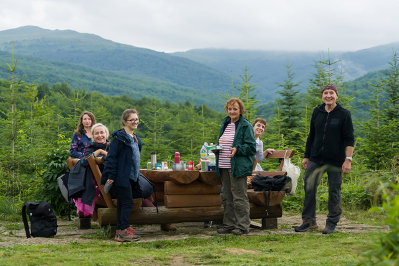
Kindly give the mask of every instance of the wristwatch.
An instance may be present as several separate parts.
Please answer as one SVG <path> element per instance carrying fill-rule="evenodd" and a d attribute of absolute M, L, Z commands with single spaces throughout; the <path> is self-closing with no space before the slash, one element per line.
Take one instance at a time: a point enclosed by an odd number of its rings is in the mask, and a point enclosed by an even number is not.
<path fill-rule="evenodd" d="M 350 160 L 351 161 L 352 161 L 352 157 L 346 157 L 346 159 Z"/>

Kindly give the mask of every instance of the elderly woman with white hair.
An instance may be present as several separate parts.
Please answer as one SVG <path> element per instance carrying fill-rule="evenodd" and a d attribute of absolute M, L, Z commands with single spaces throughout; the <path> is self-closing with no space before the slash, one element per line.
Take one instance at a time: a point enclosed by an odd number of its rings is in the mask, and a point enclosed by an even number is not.
<path fill-rule="evenodd" d="M 107 139 L 109 135 L 109 131 L 107 127 L 101 123 L 97 123 L 91 127 L 92 140 L 89 144 L 85 152 L 83 157 L 80 161 L 83 167 L 88 168 L 89 164 L 87 159 L 92 155 L 95 157 L 102 157 L 106 158 L 110 143 Z M 95 187 L 94 198 L 92 204 L 90 205 L 83 203 L 81 198 L 74 199 L 75 204 L 77 208 L 77 213 L 82 212 L 86 216 L 93 214 L 95 205 L 95 200 L 100 194 L 100 190 L 94 177 L 92 175 L 94 189 Z M 104 164 L 100 164 L 99 166 L 101 173 L 104 168 Z"/>

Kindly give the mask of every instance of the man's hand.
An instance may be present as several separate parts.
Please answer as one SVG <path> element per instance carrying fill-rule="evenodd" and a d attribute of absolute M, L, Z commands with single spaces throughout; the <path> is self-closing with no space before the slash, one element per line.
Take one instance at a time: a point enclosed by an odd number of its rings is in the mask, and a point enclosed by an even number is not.
<path fill-rule="evenodd" d="M 226 157 L 232 158 L 233 156 L 234 158 L 235 153 L 237 152 L 237 148 L 234 148 L 234 147 L 229 150 L 231 150 L 231 154 Z"/>
<path fill-rule="evenodd" d="M 349 173 L 351 169 L 351 161 L 349 159 L 345 159 L 344 164 L 343 162 L 342 168 L 343 174 L 349 174 Z"/>
<path fill-rule="evenodd" d="M 106 181 L 110 184 L 113 184 L 114 180 L 109 179 Z"/>
<path fill-rule="evenodd" d="M 304 158 L 302 162 L 302 165 L 305 170 L 307 169 L 307 167 L 309 160 L 308 158 Z"/>

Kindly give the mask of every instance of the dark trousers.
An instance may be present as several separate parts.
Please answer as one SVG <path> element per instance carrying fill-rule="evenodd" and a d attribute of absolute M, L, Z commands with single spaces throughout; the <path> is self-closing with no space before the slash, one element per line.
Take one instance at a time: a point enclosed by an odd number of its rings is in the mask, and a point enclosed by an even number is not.
<path fill-rule="evenodd" d="M 123 230 L 129 227 L 130 227 L 129 219 L 133 205 L 132 187 L 129 181 L 129 185 L 130 186 L 126 187 L 115 186 L 117 197 L 117 228 L 121 230 Z"/>
<path fill-rule="evenodd" d="M 340 218 L 342 212 L 341 203 L 341 195 L 342 173 L 342 169 L 335 166 L 319 164 L 314 162 L 309 161 L 307 168 L 305 172 L 304 181 L 305 198 L 304 202 L 304 206 L 302 214 L 302 219 L 311 218 L 316 218 L 316 198 L 317 188 L 324 173 L 327 172 L 328 177 L 329 191 L 328 207 L 327 224 L 336 225 Z"/>

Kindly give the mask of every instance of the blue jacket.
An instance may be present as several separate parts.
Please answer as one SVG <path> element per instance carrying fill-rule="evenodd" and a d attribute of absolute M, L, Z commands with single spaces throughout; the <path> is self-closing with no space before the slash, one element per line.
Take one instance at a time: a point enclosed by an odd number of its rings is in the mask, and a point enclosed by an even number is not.
<path fill-rule="evenodd" d="M 86 134 L 80 129 L 81 138 L 75 132 L 72 138 L 70 150 L 69 152 L 70 152 L 71 157 L 75 158 L 79 158 L 79 159 L 83 157 L 87 149 L 91 142 L 90 138 L 88 138 Z"/>
<path fill-rule="evenodd" d="M 101 184 L 105 184 L 108 179 L 113 180 L 116 186 L 124 187 L 128 187 L 129 183 L 129 177 L 132 170 L 132 163 L 133 151 L 130 144 L 130 139 L 124 129 L 123 129 L 112 132 L 113 139 L 110 145 L 109 151 L 105 160 L 105 167 L 101 179 Z M 139 151 L 141 152 L 142 142 L 140 138 L 135 134 L 138 140 Z"/>

